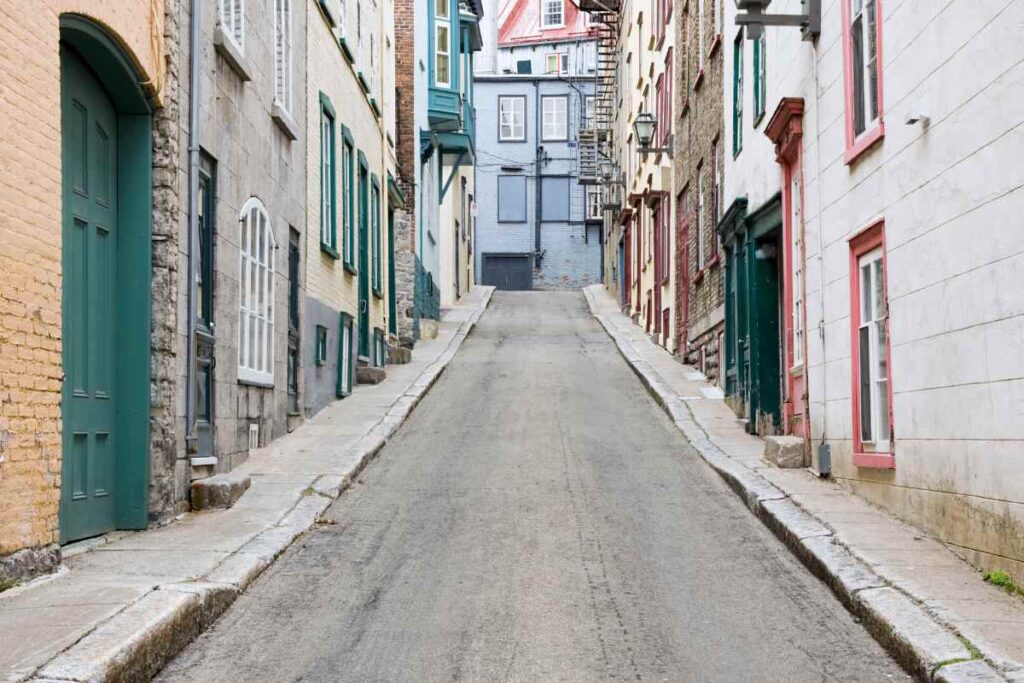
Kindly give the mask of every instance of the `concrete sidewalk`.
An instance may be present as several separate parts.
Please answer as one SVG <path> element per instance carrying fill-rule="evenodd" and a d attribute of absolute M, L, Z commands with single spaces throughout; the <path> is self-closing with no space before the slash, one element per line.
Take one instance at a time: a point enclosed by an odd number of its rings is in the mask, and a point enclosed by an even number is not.
<path fill-rule="evenodd" d="M 985 583 L 978 572 L 941 543 L 875 507 L 837 483 L 821 480 L 808 471 L 771 468 L 763 459 L 764 441 L 746 433 L 718 389 L 707 384 L 703 376 L 657 345 L 625 315 L 602 284 L 583 290 L 592 312 L 618 346 L 624 357 L 698 452 L 724 478 L 754 512 L 822 579 L 898 661 L 924 681 L 1024 681 L 1024 600 Z"/>
<path fill-rule="evenodd" d="M 389 366 L 386 380 L 378 385 L 358 387 L 351 397 L 332 403 L 301 427 L 251 455 L 235 472 L 251 476 L 252 486 L 232 509 L 188 514 L 166 527 L 140 532 L 115 533 L 66 557 L 65 568 L 58 574 L 0 594 L 0 681 L 42 680 L 93 681 L 149 678 L 183 647 L 216 620 L 246 587 L 298 537 L 316 523 L 320 514 L 345 489 L 398 428 L 445 368 L 489 303 L 493 287 L 475 287 L 458 305 L 444 314 L 437 338 L 418 342 L 410 364 Z"/>

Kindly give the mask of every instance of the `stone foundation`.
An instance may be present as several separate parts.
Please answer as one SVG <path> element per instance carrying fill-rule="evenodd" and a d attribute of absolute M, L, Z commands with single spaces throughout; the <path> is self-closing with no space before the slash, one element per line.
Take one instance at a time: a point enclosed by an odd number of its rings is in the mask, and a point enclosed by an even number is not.
<path fill-rule="evenodd" d="M 24 582 L 45 574 L 55 571 L 61 564 L 61 552 L 59 546 L 54 544 L 44 546 L 22 549 L 8 555 L 0 557 L 0 584 L 9 581 Z"/>

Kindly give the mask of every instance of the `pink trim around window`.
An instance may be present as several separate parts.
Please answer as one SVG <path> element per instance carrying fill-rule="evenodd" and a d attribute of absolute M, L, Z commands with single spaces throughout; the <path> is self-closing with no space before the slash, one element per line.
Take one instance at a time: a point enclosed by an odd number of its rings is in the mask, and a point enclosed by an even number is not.
<path fill-rule="evenodd" d="M 849 166 L 862 154 L 884 137 L 884 77 L 882 27 L 883 23 L 882 0 L 868 0 L 876 2 L 876 59 L 878 67 L 877 84 L 878 119 L 874 128 L 866 130 L 858 137 L 854 130 L 853 58 L 852 54 L 850 0 L 841 0 L 844 82 L 845 118 L 845 132 L 846 146 L 844 154 L 844 163 Z"/>
<path fill-rule="evenodd" d="M 887 258 L 884 235 L 884 220 L 879 220 L 863 230 L 849 240 L 850 250 L 850 301 L 851 361 L 853 460 L 854 464 L 859 467 L 882 469 L 895 469 L 895 431 L 893 417 L 893 398 L 890 330 L 887 319 L 886 341 L 888 406 L 890 429 L 890 452 L 873 452 L 864 450 L 860 435 L 860 358 L 858 348 L 858 331 L 860 324 L 860 308 L 859 304 L 860 292 L 859 259 L 862 255 L 880 247 L 882 251 L 883 290 L 887 293 Z"/>

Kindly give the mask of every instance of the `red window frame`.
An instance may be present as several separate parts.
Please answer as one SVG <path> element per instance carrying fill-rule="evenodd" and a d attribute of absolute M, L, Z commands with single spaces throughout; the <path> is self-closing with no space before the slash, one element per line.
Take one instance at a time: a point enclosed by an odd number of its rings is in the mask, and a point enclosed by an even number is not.
<path fill-rule="evenodd" d="M 885 133 L 884 118 L 884 106 L 883 29 L 882 0 L 864 0 L 875 3 L 876 31 L 877 96 L 878 118 L 873 128 L 867 129 L 858 136 L 855 131 L 853 53 L 853 44 L 851 34 L 851 0 L 840 0 L 841 8 L 844 76 L 845 120 L 845 142 L 844 162 L 848 165 L 852 163 L 867 150 L 884 137 Z"/>
<path fill-rule="evenodd" d="M 851 361 L 853 457 L 854 464 L 860 467 L 887 469 L 895 469 L 895 431 L 893 417 L 893 398 L 891 348 L 891 330 L 888 314 L 886 318 L 886 387 L 888 395 L 888 405 L 890 432 L 888 452 L 865 451 L 860 432 L 860 382 L 861 362 L 858 335 L 860 324 L 860 284 L 859 261 L 860 257 L 876 249 L 881 248 L 883 292 L 888 302 L 887 256 L 884 235 L 884 220 L 879 220 L 866 228 L 849 240 L 850 250 L 850 299 Z"/>

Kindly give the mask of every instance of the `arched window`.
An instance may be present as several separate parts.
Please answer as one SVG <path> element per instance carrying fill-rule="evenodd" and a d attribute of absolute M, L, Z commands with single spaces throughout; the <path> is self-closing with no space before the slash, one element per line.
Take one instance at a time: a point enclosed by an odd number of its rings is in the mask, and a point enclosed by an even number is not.
<path fill-rule="evenodd" d="M 259 199 L 252 197 L 244 204 L 240 217 L 240 265 L 239 280 L 240 288 L 239 313 L 238 380 L 269 386 L 273 385 L 274 341 L 274 263 L 276 243 L 266 208 Z"/>

